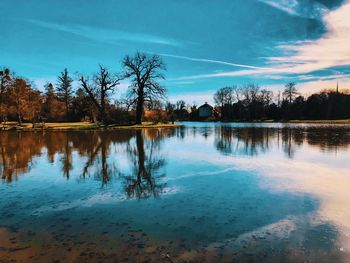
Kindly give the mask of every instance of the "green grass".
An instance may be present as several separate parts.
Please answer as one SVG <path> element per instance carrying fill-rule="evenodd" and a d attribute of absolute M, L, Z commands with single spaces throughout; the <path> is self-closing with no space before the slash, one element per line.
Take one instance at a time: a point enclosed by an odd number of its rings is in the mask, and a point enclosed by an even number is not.
<path fill-rule="evenodd" d="M 124 125 L 120 126 L 116 125 L 109 126 L 108 128 L 117 129 L 136 129 L 153 128 L 169 128 L 178 127 L 182 126 L 177 124 L 159 123 L 155 124 L 151 122 L 143 122 L 140 126 L 139 124 L 131 125 Z"/>
<path fill-rule="evenodd" d="M 175 124 L 169 124 L 161 123 L 155 124 L 151 122 L 145 122 L 140 125 L 125 125 L 121 126 L 117 125 L 109 125 L 105 126 L 94 123 L 86 122 L 75 122 L 55 123 L 51 123 L 49 122 L 44 124 L 44 127 L 39 127 L 34 129 L 41 130 L 39 129 L 52 130 L 94 130 L 107 128 L 108 129 L 133 129 L 156 128 L 170 128 L 182 126 Z M 31 123 L 24 123 L 21 125 L 15 122 L 7 122 L 0 125 L 0 127 L 11 128 L 11 127 L 19 129 L 28 130 L 34 130 Z"/>

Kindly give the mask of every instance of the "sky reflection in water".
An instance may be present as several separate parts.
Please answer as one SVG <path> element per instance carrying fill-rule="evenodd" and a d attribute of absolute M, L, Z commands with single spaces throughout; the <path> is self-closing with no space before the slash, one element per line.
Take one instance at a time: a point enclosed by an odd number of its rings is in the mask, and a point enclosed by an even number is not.
<path fill-rule="evenodd" d="M 178 262 L 189 260 L 211 262 L 220 260 L 229 262 L 233 259 L 240 261 L 271 262 L 299 262 L 303 260 L 317 260 L 321 262 L 349 262 L 350 241 L 348 236 L 350 232 L 350 182 L 349 178 L 350 158 L 350 127 L 344 126 L 261 124 L 205 124 L 187 123 L 185 127 L 176 129 L 100 132 L 95 131 L 79 132 L 48 132 L 44 133 L 18 132 L 1 133 L 0 145 L 1 149 L 0 166 L 2 179 L 0 202 L 0 237 L 3 242 L 0 251 L 0 258 L 32 261 L 59 260 L 66 262 L 109 260 L 117 258 L 120 262 L 148 260 L 156 262 L 160 260 Z"/>

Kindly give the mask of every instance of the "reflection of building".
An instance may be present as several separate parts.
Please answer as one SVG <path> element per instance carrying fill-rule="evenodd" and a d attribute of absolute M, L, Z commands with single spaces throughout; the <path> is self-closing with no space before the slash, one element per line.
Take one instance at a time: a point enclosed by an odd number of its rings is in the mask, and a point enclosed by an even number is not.
<path fill-rule="evenodd" d="M 198 117 L 201 118 L 205 118 L 212 117 L 214 112 L 214 111 L 213 107 L 206 102 L 206 103 L 199 107 L 198 110 Z"/>

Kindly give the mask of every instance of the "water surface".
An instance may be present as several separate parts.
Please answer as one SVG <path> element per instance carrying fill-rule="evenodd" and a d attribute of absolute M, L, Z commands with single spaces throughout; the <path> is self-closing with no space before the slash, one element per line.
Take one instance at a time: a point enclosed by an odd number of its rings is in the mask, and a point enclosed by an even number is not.
<path fill-rule="evenodd" d="M 0 172 L 2 179 L 0 186 L 0 262 L 350 262 L 350 126 L 309 124 L 253 124 L 185 123 L 185 127 L 174 129 L 123 130 L 117 131 L 27 132 L 2 132 L 0 139 Z"/>

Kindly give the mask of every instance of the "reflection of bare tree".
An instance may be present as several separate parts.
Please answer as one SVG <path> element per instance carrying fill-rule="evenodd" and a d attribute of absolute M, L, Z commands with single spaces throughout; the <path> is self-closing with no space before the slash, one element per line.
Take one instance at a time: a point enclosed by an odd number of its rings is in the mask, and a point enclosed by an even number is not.
<path fill-rule="evenodd" d="M 215 143 L 217 150 L 226 155 L 231 154 L 236 154 L 257 155 L 268 150 L 271 145 L 274 144 L 278 147 L 281 146 L 283 150 L 289 158 L 293 158 L 297 148 L 306 143 L 309 145 L 317 147 L 324 151 L 336 151 L 340 148 L 348 148 L 350 144 L 349 128 L 343 128 L 329 127 L 305 127 L 301 128 L 291 127 L 285 127 L 280 129 L 272 128 L 250 127 L 236 128 L 225 126 L 215 128 Z"/>
<path fill-rule="evenodd" d="M 72 157 L 72 148 L 70 144 L 68 137 L 66 133 L 65 143 L 63 151 L 63 157 L 61 158 L 63 175 L 67 178 L 71 177 L 70 176 L 70 173 L 73 168 Z"/>
<path fill-rule="evenodd" d="M 348 128 L 344 127 L 339 127 L 338 129 L 324 128 L 321 133 L 317 128 L 312 128 L 308 129 L 308 132 L 306 138 L 309 145 L 315 146 L 319 148 L 323 151 L 332 151 L 336 152 L 342 149 L 348 149 L 350 145 L 350 132 Z"/>
<path fill-rule="evenodd" d="M 257 128 L 253 127 L 237 128 L 227 127 L 223 126 L 221 127 L 216 127 L 215 134 L 216 135 L 215 142 L 217 150 L 226 155 L 231 154 L 236 154 L 257 155 L 261 152 L 264 152 L 268 150 L 270 137 L 274 135 L 276 131 L 266 128 Z"/>
<path fill-rule="evenodd" d="M 101 135 L 100 139 L 96 145 L 92 145 L 92 150 L 89 154 L 88 160 L 85 164 L 84 169 L 83 167 L 82 177 L 85 178 L 90 174 L 90 170 L 93 166 L 93 168 L 100 167 L 96 169 L 95 168 L 94 177 L 94 178 L 99 179 L 102 181 L 102 185 L 104 185 L 109 182 L 112 173 L 113 172 L 109 170 L 109 167 L 107 163 L 107 152 L 104 138 Z"/>
<path fill-rule="evenodd" d="M 294 142 L 292 138 L 293 134 L 293 130 L 288 128 L 284 128 L 280 131 L 282 132 L 282 137 L 283 149 L 285 153 L 286 153 L 289 158 L 293 158 L 295 151 L 294 146 Z"/>
<path fill-rule="evenodd" d="M 130 175 L 121 175 L 124 179 L 124 187 L 127 194 L 129 198 L 134 197 L 138 199 L 145 198 L 152 196 L 157 197 L 163 190 L 165 186 L 165 183 L 159 183 L 159 179 L 165 176 L 165 174 L 158 171 L 165 165 L 165 160 L 157 156 L 157 152 L 159 145 L 159 137 L 150 140 L 145 148 L 144 138 L 140 129 L 136 133 L 136 144 L 134 147 L 129 145 L 128 150 L 129 155 L 131 159 L 133 166 L 131 170 L 132 174 Z"/>
<path fill-rule="evenodd" d="M 176 137 L 179 138 L 181 138 L 183 140 L 185 138 L 185 134 L 186 128 L 182 126 L 180 127 L 179 127 L 176 129 L 174 129 L 175 134 L 176 132 Z"/>
<path fill-rule="evenodd" d="M 124 130 L 120 132 L 119 136 L 105 131 L 103 132 L 95 133 L 96 137 L 95 136 L 96 140 L 90 141 L 90 143 L 86 145 L 88 150 L 88 158 L 83 169 L 82 176 L 84 178 L 91 174 L 91 169 L 93 169 L 93 175 L 94 179 L 102 182 L 102 185 L 106 185 L 111 179 L 111 178 L 117 174 L 117 169 L 114 162 L 108 160 L 109 155 L 110 147 L 113 142 L 126 142 L 130 140 L 131 136 L 130 132 L 125 133 Z"/>

